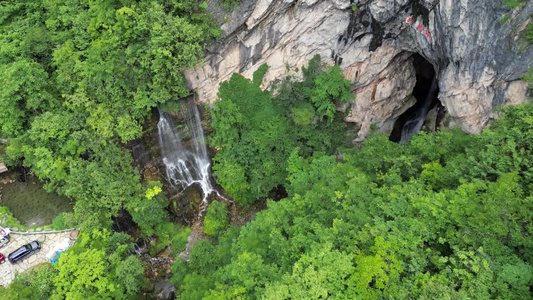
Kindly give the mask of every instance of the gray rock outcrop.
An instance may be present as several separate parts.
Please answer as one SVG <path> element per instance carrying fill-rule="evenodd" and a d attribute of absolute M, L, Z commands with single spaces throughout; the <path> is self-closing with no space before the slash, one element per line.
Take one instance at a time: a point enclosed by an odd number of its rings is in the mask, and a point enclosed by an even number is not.
<path fill-rule="evenodd" d="M 470 0 L 358 0 L 354 1 L 332 0 L 242 0 L 240 6 L 231 12 L 226 12 L 219 7 L 216 0 L 208 0 L 210 8 L 223 28 L 223 37 L 208 48 L 204 63 L 185 73 L 190 88 L 197 91 L 201 102 L 216 102 L 218 86 L 236 71 L 248 77 L 264 62 L 271 66 L 265 77 L 263 84 L 287 74 L 287 64 L 297 67 L 304 65 L 317 53 L 327 62 L 340 65 L 346 77 L 351 81 L 356 98 L 351 105 L 346 121 L 360 124 L 359 139 L 366 137 L 371 124 L 376 124 L 382 132 L 389 133 L 396 119 L 415 102 L 412 93 L 416 81 L 412 58 L 415 53 L 422 55 L 434 66 L 439 83 L 439 99 L 449 112 L 453 124 L 459 125 L 465 132 L 478 133 L 494 118 L 493 108 L 506 104 L 517 104 L 528 100 L 526 83 L 520 80 L 520 75 L 533 65 L 533 47 L 524 38 L 533 10 L 533 1 L 527 1 L 515 11 L 503 6 L 502 1 Z M 507 22 L 501 21 L 507 14 L 509 18 Z"/>

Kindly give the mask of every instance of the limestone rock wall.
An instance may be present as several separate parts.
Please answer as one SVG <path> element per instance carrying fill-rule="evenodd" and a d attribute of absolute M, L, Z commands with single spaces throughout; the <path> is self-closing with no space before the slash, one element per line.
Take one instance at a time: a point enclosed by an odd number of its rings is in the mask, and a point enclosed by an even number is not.
<path fill-rule="evenodd" d="M 375 124 L 384 132 L 390 132 L 397 117 L 415 102 L 411 95 L 416 79 L 410 56 L 418 52 L 434 65 L 439 81 L 439 99 L 448 110 L 454 123 L 470 133 L 477 133 L 493 119 L 492 108 L 504 104 L 515 104 L 528 100 L 527 87 L 520 77 L 533 63 L 533 48 L 523 36 L 533 14 L 533 2 L 529 1 L 522 7 L 513 11 L 503 6 L 500 1 L 474 0 L 290 0 L 242 0 L 240 6 L 230 13 L 224 11 L 216 4 L 218 0 L 209 0 L 208 4 L 224 32 L 220 41 L 208 47 L 205 62 L 185 73 L 190 88 L 197 91 L 201 101 L 211 103 L 217 100 L 218 85 L 236 72 L 248 77 L 264 62 L 271 66 L 264 79 L 264 84 L 287 74 L 287 64 L 297 67 L 304 65 L 317 53 L 327 62 L 339 64 L 352 85 L 356 97 L 345 120 L 360 124 L 359 140 L 366 136 L 371 124 Z M 506 13 L 512 17 L 504 25 L 501 21 Z"/>

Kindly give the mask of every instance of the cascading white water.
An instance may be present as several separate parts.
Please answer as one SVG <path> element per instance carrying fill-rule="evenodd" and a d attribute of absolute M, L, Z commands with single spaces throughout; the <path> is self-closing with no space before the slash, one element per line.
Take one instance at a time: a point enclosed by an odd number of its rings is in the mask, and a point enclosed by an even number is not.
<path fill-rule="evenodd" d="M 180 132 L 169 115 L 160 111 L 160 118 L 157 125 L 159 142 L 163 163 L 165 165 L 167 178 L 169 182 L 172 186 L 181 188 L 182 190 L 194 184 L 198 184 L 202 190 L 203 194 L 203 204 L 207 204 L 207 196 L 213 192 L 220 196 L 211 183 L 209 174 L 210 162 L 207 153 L 203 129 L 202 130 L 200 115 L 198 109 L 193 101 L 183 101 L 180 107 L 180 111 L 185 121 L 187 139 L 186 146 L 184 144 L 184 138 L 180 137 Z"/>
<path fill-rule="evenodd" d="M 402 128 L 401 133 L 400 144 L 410 139 L 414 135 L 418 133 L 421 129 L 423 125 L 436 92 L 438 87 L 438 82 L 436 77 L 434 77 L 431 84 L 429 91 L 423 104 L 415 113 L 415 115 L 411 118 L 404 124 Z"/>

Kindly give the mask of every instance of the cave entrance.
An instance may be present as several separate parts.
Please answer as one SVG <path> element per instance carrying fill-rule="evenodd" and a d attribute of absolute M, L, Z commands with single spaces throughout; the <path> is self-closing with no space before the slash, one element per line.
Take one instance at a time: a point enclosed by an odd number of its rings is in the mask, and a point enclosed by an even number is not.
<path fill-rule="evenodd" d="M 409 140 L 411 136 L 416 134 L 421 130 L 435 131 L 442 118 L 444 112 L 444 108 L 438 99 L 439 92 L 435 69 L 431 63 L 422 56 L 418 54 L 413 54 L 413 63 L 416 73 L 416 83 L 412 94 L 416 99 L 415 104 L 398 117 L 389 138 L 392 141 L 401 143 Z"/>

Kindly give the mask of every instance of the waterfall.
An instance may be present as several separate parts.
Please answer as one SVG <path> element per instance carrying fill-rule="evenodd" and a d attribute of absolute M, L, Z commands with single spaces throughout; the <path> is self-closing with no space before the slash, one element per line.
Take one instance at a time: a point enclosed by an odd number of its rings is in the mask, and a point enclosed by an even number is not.
<path fill-rule="evenodd" d="M 423 125 L 434 98 L 436 92 L 438 87 L 438 82 L 436 77 L 434 77 L 431 84 L 429 91 L 423 104 L 408 121 L 404 124 L 402 128 L 401 133 L 400 144 L 410 139 L 412 135 L 417 134 L 421 129 Z"/>
<path fill-rule="evenodd" d="M 162 160 L 166 170 L 167 179 L 172 186 L 180 188 L 183 190 L 194 184 L 199 184 L 203 194 L 203 199 L 202 203 L 206 204 L 208 195 L 214 192 L 220 196 L 211 183 L 209 174 L 210 162 L 206 148 L 204 133 L 201 124 L 200 114 L 197 107 L 193 101 L 183 101 L 179 111 L 183 116 L 185 128 L 179 130 L 174 123 L 170 115 L 164 112 L 160 111 L 160 118 L 157 125 L 159 144 L 161 150 Z"/>

